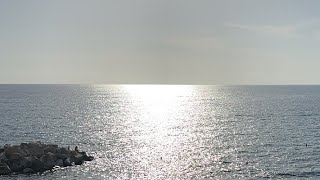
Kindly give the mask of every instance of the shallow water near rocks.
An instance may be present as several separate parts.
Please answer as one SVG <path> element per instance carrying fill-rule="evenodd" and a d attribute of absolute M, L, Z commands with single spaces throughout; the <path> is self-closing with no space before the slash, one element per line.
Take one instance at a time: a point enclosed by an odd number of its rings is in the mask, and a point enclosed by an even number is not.
<path fill-rule="evenodd" d="M 85 151 L 95 157 L 94 161 L 86 162 L 82 165 L 63 168 L 41 174 L 31 175 L 24 175 L 2 176 L 1 179 L 142 179 L 200 179 L 204 178 L 225 179 L 298 178 L 317 178 L 320 174 L 320 130 L 320 86 L 192 86 L 158 85 L 0 85 L 0 144 L 16 144 L 38 140 L 45 143 L 51 143 L 73 148 L 77 145 L 81 151 Z"/>

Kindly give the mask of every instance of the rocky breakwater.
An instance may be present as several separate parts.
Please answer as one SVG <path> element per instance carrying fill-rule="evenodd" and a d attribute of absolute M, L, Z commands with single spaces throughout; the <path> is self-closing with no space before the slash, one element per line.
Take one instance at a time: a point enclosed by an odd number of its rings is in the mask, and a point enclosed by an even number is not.
<path fill-rule="evenodd" d="M 62 167 L 76 165 L 81 165 L 85 161 L 92 161 L 94 157 L 86 155 L 86 152 L 79 152 L 77 145 L 73 151 L 68 148 L 62 147 L 58 147 L 58 145 L 52 144 L 44 144 L 40 142 L 31 142 L 29 143 L 22 143 L 19 145 L 5 145 L 2 147 L 0 147 L 0 175 L 8 175 L 13 173 L 17 174 L 21 173 L 25 174 L 42 172 L 47 170 L 51 170 L 57 167 Z"/>

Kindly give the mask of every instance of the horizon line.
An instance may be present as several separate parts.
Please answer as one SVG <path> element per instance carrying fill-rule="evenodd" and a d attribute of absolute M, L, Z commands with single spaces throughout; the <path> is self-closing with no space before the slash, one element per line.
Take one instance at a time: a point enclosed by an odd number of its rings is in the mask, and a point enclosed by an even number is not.
<path fill-rule="evenodd" d="M 89 86 L 98 85 L 107 85 L 111 86 L 120 85 L 148 85 L 153 86 L 151 85 L 159 86 L 163 85 L 164 86 L 176 86 L 174 85 L 181 86 L 320 86 L 320 84 L 182 84 L 178 84 L 154 83 L 0 83 L 0 85 L 85 85 Z"/>

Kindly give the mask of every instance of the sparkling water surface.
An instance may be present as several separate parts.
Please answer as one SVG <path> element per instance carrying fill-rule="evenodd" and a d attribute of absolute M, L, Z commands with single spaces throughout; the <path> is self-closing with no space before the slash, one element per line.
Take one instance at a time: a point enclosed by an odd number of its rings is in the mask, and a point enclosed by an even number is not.
<path fill-rule="evenodd" d="M 319 179 L 320 173 L 320 86 L 196 86 L 162 85 L 0 85 L 0 144 L 18 144 L 35 140 L 39 140 L 46 143 L 55 143 L 61 146 L 74 146 L 78 145 L 80 149 L 95 157 L 95 161 L 87 162 L 83 165 L 64 168 L 38 175 L 32 175 L 2 176 L 1 179 L 142 179 L 220 179 L 303 178 Z"/>

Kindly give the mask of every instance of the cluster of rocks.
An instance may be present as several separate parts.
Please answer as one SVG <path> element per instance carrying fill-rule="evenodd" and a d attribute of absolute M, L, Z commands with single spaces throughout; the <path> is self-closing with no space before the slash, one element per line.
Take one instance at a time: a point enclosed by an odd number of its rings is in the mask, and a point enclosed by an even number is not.
<path fill-rule="evenodd" d="M 44 144 L 40 142 L 32 142 L 28 143 L 22 143 L 19 145 L 5 145 L 2 147 L 0 147 L 0 175 L 8 175 L 14 173 L 25 173 L 23 174 L 42 172 L 47 170 L 51 170 L 56 167 L 62 167 L 76 165 L 81 165 L 85 161 L 92 161 L 94 157 L 86 155 L 86 152 L 79 152 L 77 145 L 74 150 L 70 150 L 70 148 L 60 147 L 54 144 Z"/>

